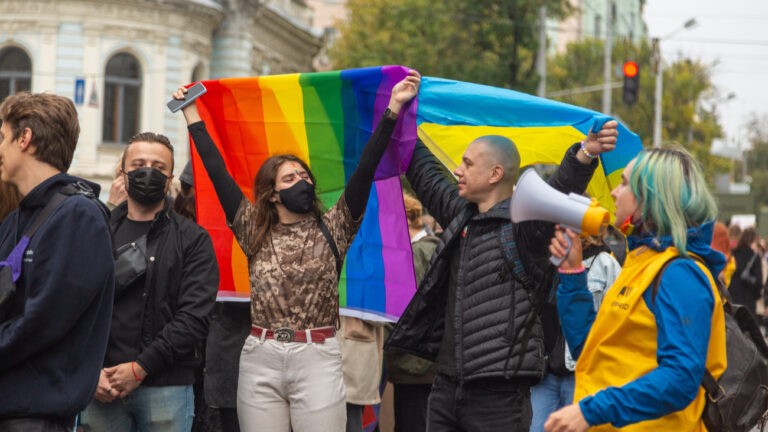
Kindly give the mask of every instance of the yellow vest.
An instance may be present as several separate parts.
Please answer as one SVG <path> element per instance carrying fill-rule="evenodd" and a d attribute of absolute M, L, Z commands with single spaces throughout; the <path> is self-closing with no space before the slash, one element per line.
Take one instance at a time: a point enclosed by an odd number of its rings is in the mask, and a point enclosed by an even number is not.
<path fill-rule="evenodd" d="M 729 288 L 732 277 L 735 272 L 736 268 L 736 264 L 735 259 L 732 254 L 727 260 L 726 265 L 722 272 L 723 276 L 724 285 Z"/>
<path fill-rule="evenodd" d="M 661 252 L 641 247 L 629 253 L 621 272 L 611 288 L 607 290 L 576 366 L 575 374 L 576 382 L 574 402 L 608 387 L 620 387 L 645 375 L 658 367 L 656 359 L 657 351 L 657 331 L 654 314 L 649 310 L 642 297 L 645 290 L 649 289 L 654 277 L 666 261 L 679 254 L 673 247 Z M 705 391 L 699 386 L 699 393 L 692 403 L 682 410 L 654 420 L 649 420 L 619 428 L 606 424 L 591 428 L 590 431 L 669 431 L 680 432 L 707 431 L 700 417 L 705 405 Z M 714 294 L 715 303 L 713 311 L 706 367 L 716 379 L 722 374 L 726 366 L 725 323 L 721 298 L 709 272 L 704 265 L 696 261 L 708 277 Z M 687 288 L 682 285 L 676 288 L 683 289 Z"/>

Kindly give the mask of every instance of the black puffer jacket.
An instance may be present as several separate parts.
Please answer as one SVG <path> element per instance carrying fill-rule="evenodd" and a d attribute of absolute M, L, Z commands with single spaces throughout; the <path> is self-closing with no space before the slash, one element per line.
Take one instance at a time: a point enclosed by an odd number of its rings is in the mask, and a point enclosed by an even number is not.
<path fill-rule="evenodd" d="M 508 200 L 504 200 L 485 213 L 478 214 L 477 206 L 459 197 L 455 179 L 420 141 L 416 147 L 407 175 L 409 181 L 427 209 L 445 229 L 433 259 L 415 295 L 397 324 L 387 343 L 387 348 L 406 352 L 431 360 L 436 358 L 443 336 L 451 257 L 456 252 L 463 227 L 467 228 L 458 271 L 454 322 L 456 371 L 460 380 L 499 377 L 538 379 L 543 375 L 543 340 L 540 320 L 533 310 L 532 301 L 540 297 L 539 293 L 528 291 L 514 275 L 503 250 L 501 228 L 510 223 Z M 512 225 L 522 263 L 534 287 L 548 287 L 555 268 L 548 264 L 548 246 L 553 233 L 553 223 L 527 222 Z M 582 164 L 576 157 L 579 146 L 571 147 L 549 184 L 562 192 L 583 193 L 597 165 L 596 161 L 589 165 Z"/>

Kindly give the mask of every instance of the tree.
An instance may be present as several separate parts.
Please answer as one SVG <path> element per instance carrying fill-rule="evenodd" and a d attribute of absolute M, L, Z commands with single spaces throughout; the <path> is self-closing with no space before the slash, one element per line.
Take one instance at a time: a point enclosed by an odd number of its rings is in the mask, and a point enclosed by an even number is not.
<path fill-rule="evenodd" d="M 751 179 L 750 186 L 750 190 L 755 199 L 756 205 L 768 205 L 768 125 L 768 116 L 761 117 L 753 116 L 747 124 L 749 134 L 749 138 L 752 148 L 744 154 L 748 172 Z"/>
<path fill-rule="evenodd" d="M 717 93 L 711 79 L 710 67 L 698 61 L 681 58 L 664 67 L 664 88 L 662 104 L 662 143 L 677 143 L 687 148 L 702 165 L 712 183 L 716 173 L 728 172 L 731 163 L 728 159 L 710 154 L 712 141 L 722 136 L 722 130 L 717 117 Z M 620 81 L 622 62 L 633 59 L 639 66 L 640 87 L 637 102 L 629 107 L 621 102 L 621 87 L 612 91 L 612 113 L 638 135 L 646 146 L 651 146 L 653 131 L 655 76 L 652 60 L 652 47 L 646 42 L 633 44 L 626 40 L 619 40 L 613 47 L 612 57 L 616 74 L 615 80 Z M 568 45 L 564 53 L 553 56 L 548 62 L 547 93 L 603 83 L 603 41 L 590 39 Z M 597 110 L 602 109 L 602 91 L 596 91 L 556 97 L 561 101 Z"/>
<path fill-rule="evenodd" d="M 348 0 L 349 19 L 339 27 L 341 36 L 328 51 L 335 68 L 363 67 L 385 64 L 403 64 L 417 69 L 424 75 L 436 76 L 532 92 L 538 83 L 538 77 L 534 71 L 538 41 L 537 34 L 538 11 L 541 4 L 546 4 L 549 18 L 564 18 L 573 10 L 568 0 L 361 0 Z"/>

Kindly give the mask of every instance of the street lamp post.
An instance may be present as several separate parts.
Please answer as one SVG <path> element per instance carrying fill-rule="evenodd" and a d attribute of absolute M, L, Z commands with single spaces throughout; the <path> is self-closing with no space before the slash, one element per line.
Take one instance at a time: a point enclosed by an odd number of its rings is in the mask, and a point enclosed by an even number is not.
<path fill-rule="evenodd" d="M 662 108 L 663 86 L 663 60 L 661 54 L 661 49 L 660 45 L 661 41 L 668 39 L 681 31 L 695 27 L 697 24 L 696 18 L 691 18 L 684 23 L 682 27 L 678 28 L 661 38 L 654 38 L 653 43 L 655 47 L 657 59 L 656 72 L 655 98 L 654 101 L 654 118 L 653 141 L 654 147 L 661 147 Z"/>

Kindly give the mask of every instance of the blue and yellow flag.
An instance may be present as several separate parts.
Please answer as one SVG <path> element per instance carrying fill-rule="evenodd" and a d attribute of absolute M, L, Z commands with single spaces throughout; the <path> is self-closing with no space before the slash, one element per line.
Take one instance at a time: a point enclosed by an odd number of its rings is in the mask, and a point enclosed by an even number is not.
<path fill-rule="evenodd" d="M 510 90 L 475 84 L 438 78 L 424 77 L 421 85 L 417 114 L 418 136 L 442 162 L 447 167 L 452 170 L 460 163 L 462 154 L 470 142 L 483 135 L 500 135 L 510 138 L 516 145 L 521 156 L 521 167 L 537 164 L 559 164 L 568 148 L 574 143 L 583 140 L 594 124 L 606 119 L 606 115 L 586 109 Z M 620 124 L 618 142 L 615 150 L 600 156 L 601 169 L 597 170 L 586 191 L 613 214 L 614 204 L 609 192 L 620 182 L 621 173 L 625 165 L 643 148 L 639 137 Z"/>

